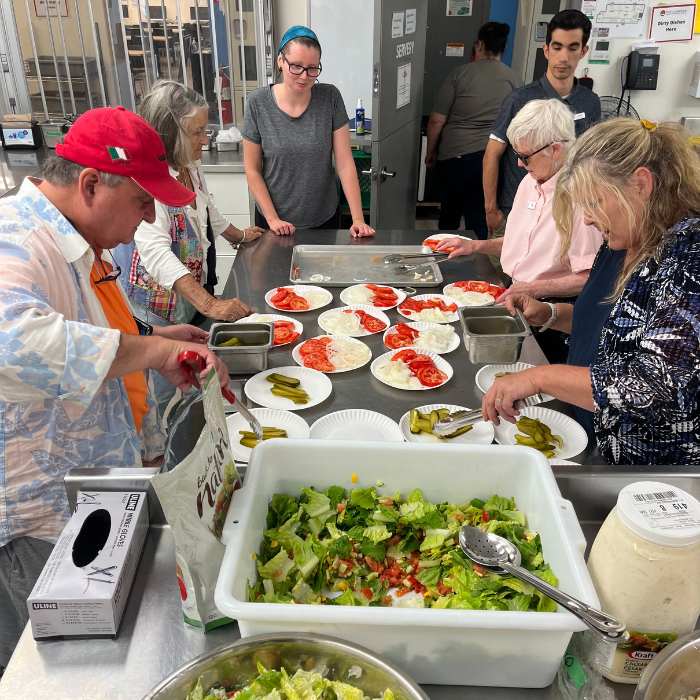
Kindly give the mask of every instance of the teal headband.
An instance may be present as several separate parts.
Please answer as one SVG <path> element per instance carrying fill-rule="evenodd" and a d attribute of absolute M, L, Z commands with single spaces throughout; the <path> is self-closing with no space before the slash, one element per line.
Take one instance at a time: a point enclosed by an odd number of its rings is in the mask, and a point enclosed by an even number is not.
<path fill-rule="evenodd" d="M 310 29 L 301 25 L 296 25 L 287 30 L 280 43 L 278 50 L 278 54 L 282 52 L 283 47 L 288 43 L 293 40 L 300 37 L 307 37 L 313 40 L 320 45 L 317 35 Z"/>

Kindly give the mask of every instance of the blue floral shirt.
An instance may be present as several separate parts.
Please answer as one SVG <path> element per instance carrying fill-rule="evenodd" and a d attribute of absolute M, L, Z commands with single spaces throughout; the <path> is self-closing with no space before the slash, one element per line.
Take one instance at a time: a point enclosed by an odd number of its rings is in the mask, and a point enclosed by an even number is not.
<path fill-rule="evenodd" d="M 163 453 L 164 437 L 151 387 L 140 437 L 136 432 L 127 394 L 122 379 L 105 380 L 119 345 L 120 332 L 109 328 L 106 317 L 90 285 L 89 276 L 94 260 L 92 249 L 28 177 L 16 196 L 0 199 L 0 417 L 0 547 L 19 536 L 30 536 L 54 542 L 69 516 L 63 477 L 71 467 L 134 467 Z"/>
<path fill-rule="evenodd" d="M 591 368 L 595 410 L 594 425 L 599 449 L 608 462 L 614 464 L 660 464 L 675 465 L 700 464 L 700 219 L 684 219 L 671 229 L 658 262 L 652 259 L 643 264 L 632 276 L 603 329 L 596 362 Z"/>

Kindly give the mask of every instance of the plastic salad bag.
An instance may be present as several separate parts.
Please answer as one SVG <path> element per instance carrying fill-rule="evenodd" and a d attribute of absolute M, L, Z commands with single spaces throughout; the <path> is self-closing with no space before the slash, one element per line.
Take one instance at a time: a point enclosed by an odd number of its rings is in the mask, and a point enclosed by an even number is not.
<path fill-rule="evenodd" d="M 558 688 L 564 700 L 616 700 L 614 690 L 607 686 L 601 674 L 600 666 L 595 661 L 595 647 L 597 638 L 590 631 L 574 633 L 566 653 L 561 663 L 557 676 Z"/>
<path fill-rule="evenodd" d="M 172 470 L 155 476 L 153 483 L 176 541 L 177 576 L 181 594 L 184 618 L 187 623 L 203 628 L 205 632 L 233 621 L 218 611 L 214 601 L 214 591 L 225 549 L 220 539 L 233 492 L 241 485 L 230 450 L 229 439 L 221 393 L 216 373 L 212 371 L 206 378 L 201 395 L 187 396 L 170 427 L 171 431 L 188 431 L 189 435 L 179 441 L 181 450 L 170 450 L 169 454 L 183 453 L 182 446 L 191 443 L 192 433 L 201 427 L 201 432 L 192 449 Z M 190 413 L 194 416 L 203 412 L 204 422 L 188 419 Z"/>

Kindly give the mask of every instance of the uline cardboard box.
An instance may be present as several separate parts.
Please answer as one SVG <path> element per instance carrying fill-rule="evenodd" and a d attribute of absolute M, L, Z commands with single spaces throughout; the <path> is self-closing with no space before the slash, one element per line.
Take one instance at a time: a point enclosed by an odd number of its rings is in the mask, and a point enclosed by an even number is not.
<path fill-rule="evenodd" d="M 148 529 L 149 522 L 146 494 L 137 492 L 79 492 L 75 511 L 60 536 L 27 602 L 33 635 L 36 640 L 53 637 L 112 637 L 116 635 L 134 577 Z"/>

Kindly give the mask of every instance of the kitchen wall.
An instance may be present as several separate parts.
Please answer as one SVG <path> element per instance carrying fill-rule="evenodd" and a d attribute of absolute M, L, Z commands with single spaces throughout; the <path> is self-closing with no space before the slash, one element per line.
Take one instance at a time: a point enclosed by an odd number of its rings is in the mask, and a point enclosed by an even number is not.
<path fill-rule="evenodd" d="M 659 44 L 660 66 L 657 91 L 632 91 L 631 96 L 631 104 L 643 118 L 656 122 L 666 119 L 677 121 L 684 116 L 700 117 L 700 100 L 689 96 L 688 89 L 691 79 L 696 51 L 700 51 L 700 34 L 695 34 L 692 41 L 663 43 Z M 578 77 L 584 74 L 584 69 L 588 67 L 588 75 L 594 79 L 594 91 L 599 95 L 614 95 L 619 97 L 621 92 L 620 73 L 622 59 L 632 50 L 632 43 L 649 37 L 649 28 L 648 23 L 643 39 L 612 39 L 611 44 L 611 62 L 609 66 L 589 65 L 586 59 L 580 63 L 577 72 Z M 651 10 L 648 13 L 650 22 Z M 658 5 L 664 3 L 652 3 Z"/>
<path fill-rule="evenodd" d="M 273 0 L 273 5 L 275 36 L 276 46 L 278 44 L 283 35 L 291 26 L 298 25 L 308 26 L 307 0 Z M 340 8 L 342 3 L 338 3 Z"/>

